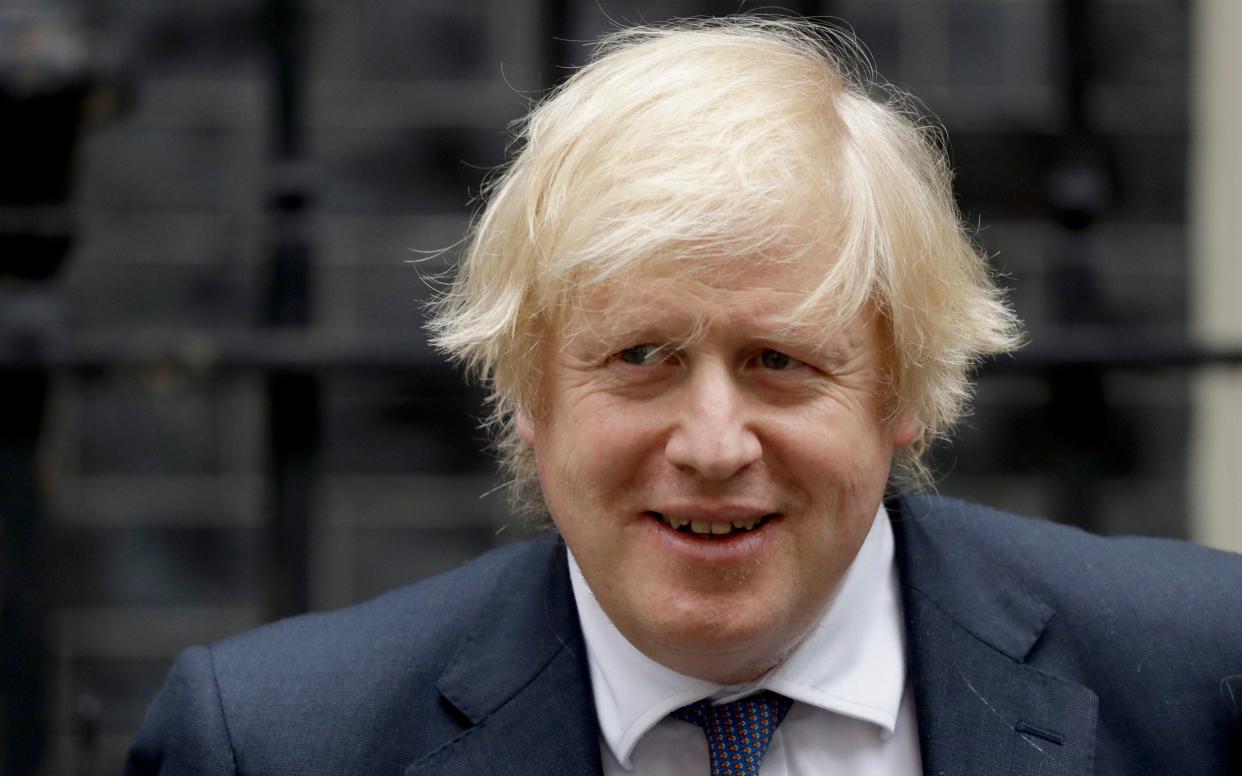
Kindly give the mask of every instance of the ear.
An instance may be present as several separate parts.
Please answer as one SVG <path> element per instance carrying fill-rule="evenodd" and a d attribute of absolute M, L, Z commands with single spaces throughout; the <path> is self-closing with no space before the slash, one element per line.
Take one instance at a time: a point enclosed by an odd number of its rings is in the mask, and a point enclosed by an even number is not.
<path fill-rule="evenodd" d="M 918 437 L 920 433 L 920 424 L 911 412 L 903 412 L 893 419 L 891 428 L 892 438 L 894 449 L 902 449 L 911 445 Z"/>
<path fill-rule="evenodd" d="M 529 445 L 534 446 L 536 433 L 534 423 L 527 411 L 523 409 L 519 409 L 516 413 L 515 418 L 517 432 L 522 441 Z"/>

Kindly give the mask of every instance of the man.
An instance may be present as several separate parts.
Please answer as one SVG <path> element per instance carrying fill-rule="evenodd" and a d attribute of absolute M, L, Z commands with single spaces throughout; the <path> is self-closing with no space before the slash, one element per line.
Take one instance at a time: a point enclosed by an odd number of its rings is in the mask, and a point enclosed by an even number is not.
<path fill-rule="evenodd" d="M 182 655 L 130 753 L 130 774 L 735 774 L 1218 774 L 1242 770 L 1242 562 L 1221 552 L 1149 539 L 1108 540 L 951 501 L 898 493 L 926 479 L 918 459 L 928 440 L 945 433 L 963 410 L 970 364 L 1015 345 L 1017 325 L 959 224 L 944 163 L 931 136 L 891 94 L 879 101 L 844 63 L 849 41 L 799 22 L 730 19 L 624 31 L 528 118 L 519 155 L 491 188 L 454 285 L 431 322 L 436 342 L 490 385 L 499 439 L 518 492 L 549 513 L 557 533 L 492 553 L 459 570 L 342 612 L 297 618 Z"/>

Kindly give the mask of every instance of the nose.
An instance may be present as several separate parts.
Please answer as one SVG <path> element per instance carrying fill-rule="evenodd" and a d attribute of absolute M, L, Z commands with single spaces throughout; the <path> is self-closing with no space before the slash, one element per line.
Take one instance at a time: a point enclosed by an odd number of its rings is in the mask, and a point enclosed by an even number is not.
<path fill-rule="evenodd" d="M 762 446 L 751 425 L 747 407 L 747 398 L 728 369 L 722 365 L 702 365 L 689 378 L 679 399 L 677 421 L 667 441 L 665 452 L 668 462 L 681 469 L 690 470 L 708 480 L 726 480 L 761 458 Z"/>

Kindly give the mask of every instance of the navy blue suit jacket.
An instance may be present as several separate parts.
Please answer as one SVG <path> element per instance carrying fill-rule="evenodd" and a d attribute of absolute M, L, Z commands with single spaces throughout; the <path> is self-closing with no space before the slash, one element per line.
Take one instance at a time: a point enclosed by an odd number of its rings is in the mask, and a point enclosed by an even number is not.
<path fill-rule="evenodd" d="M 1015 774 L 1242 774 L 1242 558 L 1182 543 L 1140 538 L 1109 539 L 945 499 L 908 496 L 890 503 L 904 603 L 911 676 L 925 773 L 957 776 Z M 134 743 L 127 774 L 374 775 L 599 774 L 599 738 L 582 638 L 575 610 L 563 544 L 552 536 L 501 548 L 455 571 L 339 612 L 294 618 L 180 655 Z"/>

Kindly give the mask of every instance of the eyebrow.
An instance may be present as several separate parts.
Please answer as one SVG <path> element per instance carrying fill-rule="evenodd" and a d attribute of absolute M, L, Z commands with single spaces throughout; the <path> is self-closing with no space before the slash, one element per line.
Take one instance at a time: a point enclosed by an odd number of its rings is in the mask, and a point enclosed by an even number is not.
<path fill-rule="evenodd" d="M 683 311 L 653 302 L 640 303 L 590 311 L 576 325 L 563 332 L 566 344 L 584 343 L 590 346 L 612 346 L 647 336 L 683 347 L 703 337 L 718 317 L 709 315 L 693 316 Z M 785 346 L 832 360 L 847 358 L 856 347 L 846 325 L 833 331 L 809 321 L 783 316 L 760 315 L 747 322 L 752 339 L 769 341 L 775 346 Z"/>
<path fill-rule="evenodd" d="M 637 307 L 627 306 L 624 313 L 619 315 L 606 311 L 600 314 L 586 316 L 562 331 L 565 343 L 613 344 L 649 335 L 686 345 L 701 336 L 707 323 L 682 313 L 672 313 L 668 310 L 654 311 L 643 305 Z"/>

